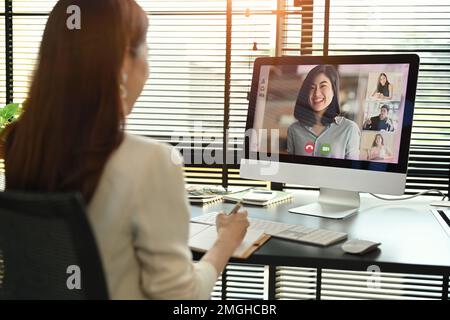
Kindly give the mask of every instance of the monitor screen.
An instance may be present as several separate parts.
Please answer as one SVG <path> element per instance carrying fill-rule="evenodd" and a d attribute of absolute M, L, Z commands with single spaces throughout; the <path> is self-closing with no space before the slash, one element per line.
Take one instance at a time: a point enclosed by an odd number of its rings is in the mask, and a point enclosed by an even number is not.
<path fill-rule="evenodd" d="M 247 126 L 251 133 L 247 141 L 247 154 L 276 154 L 281 162 L 302 163 L 394 172 L 406 172 L 418 69 L 418 57 L 414 55 L 378 55 L 372 56 L 296 57 L 270 58 L 259 58 L 255 63 Z"/>

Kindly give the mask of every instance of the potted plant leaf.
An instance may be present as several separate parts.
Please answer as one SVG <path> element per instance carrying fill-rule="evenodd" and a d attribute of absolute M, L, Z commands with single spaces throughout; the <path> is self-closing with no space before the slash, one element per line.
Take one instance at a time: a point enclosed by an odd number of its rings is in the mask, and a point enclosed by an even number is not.
<path fill-rule="evenodd" d="M 0 108 L 0 134 L 4 128 L 9 124 L 16 120 L 20 115 L 22 111 L 22 107 L 21 104 L 17 103 L 12 103 Z"/>
<path fill-rule="evenodd" d="M 20 115 L 22 111 L 22 105 L 18 103 L 12 103 L 0 108 L 0 139 L 2 138 L 1 136 L 2 132 L 8 125 L 16 120 Z M 2 143 L 0 143 L 0 191 L 4 190 L 4 171 L 3 152 L 2 147 L 3 149 Z"/>

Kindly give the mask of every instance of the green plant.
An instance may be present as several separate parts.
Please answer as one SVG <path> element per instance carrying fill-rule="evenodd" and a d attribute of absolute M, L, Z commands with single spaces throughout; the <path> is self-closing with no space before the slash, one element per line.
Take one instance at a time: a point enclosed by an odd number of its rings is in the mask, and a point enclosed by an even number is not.
<path fill-rule="evenodd" d="M 20 115 L 22 111 L 22 105 L 18 103 L 12 103 L 0 108 L 0 132 L 9 124 L 15 121 Z"/>

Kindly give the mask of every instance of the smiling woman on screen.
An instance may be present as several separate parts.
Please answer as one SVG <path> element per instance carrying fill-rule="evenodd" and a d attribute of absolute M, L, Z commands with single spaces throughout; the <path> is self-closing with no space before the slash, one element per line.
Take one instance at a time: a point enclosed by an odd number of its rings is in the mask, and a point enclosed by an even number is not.
<path fill-rule="evenodd" d="M 294 111 L 294 116 L 297 120 L 288 129 L 288 153 L 298 155 L 324 157 L 343 159 L 359 159 L 360 131 L 356 123 L 344 117 L 340 116 L 339 93 L 339 74 L 333 65 L 318 65 L 310 71 L 303 82 L 298 95 Z"/>

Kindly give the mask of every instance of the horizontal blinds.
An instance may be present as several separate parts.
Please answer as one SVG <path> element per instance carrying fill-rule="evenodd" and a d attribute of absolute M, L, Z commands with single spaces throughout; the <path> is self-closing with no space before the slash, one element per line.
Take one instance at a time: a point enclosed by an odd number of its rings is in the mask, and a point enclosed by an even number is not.
<path fill-rule="evenodd" d="M 235 300 L 240 299 L 263 300 L 267 300 L 268 298 L 267 292 L 268 284 L 268 267 L 266 266 L 235 264 L 231 264 L 226 266 L 226 299 Z"/>
<path fill-rule="evenodd" d="M 20 103 L 24 101 L 27 95 L 36 63 L 41 40 L 47 18 L 46 16 L 14 16 L 13 21 L 13 81 L 14 85 L 13 94 L 13 98 L 14 102 Z"/>
<path fill-rule="evenodd" d="M 13 9 L 14 13 L 19 13 L 23 14 L 24 13 L 28 14 L 45 13 L 49 13 L 53 7 L 54 7 L 57 2 L 57 0 L 13 0 Z"/>
<path fill-rule="evenodd" d="M 317 270 L 313 268 L 285 267 L 277 267 L 276 272 L 276 299 L 285 300 L 311 300 L 316 298 L 317 276 Z"/>
<path fill-rule="evenodd" d="M 180 0 L 171 1 L 163 0 L 136 0 L 136 2 L 140 4 L 143 9 L 149 12 L 155 13 L 168 12 L 182 12 L 186 13 L 193 12 L 221 12 L 223 13 L 226 9 L 226 0 Z"/>
<path fill-rule="evenodd" d="M 0 160 L 0 192 L 4 190 L 5 186 L 5 182 L 4 169 L 4 165 L 3 160 Z"/>
<path fill-rule="evenodd" d="M 144 90 L 127 122 L 127 130 L 132 133 L 152 137 L 176 146 L 183 153 L 189 150 L 201 151 L 221 148 L 223 137 L 223 113 L 225 70 L 226 4 L 226 0 L 200 1 L 142 1 L 137 1 L 149 15 L 150 23 L 148 36 L 150 75 Z M 221 173 L 207 174 L 203 182 L 192 167 L 186 173 L 193 178 L 188 182 L 221 183 Z M 197 157 L 187 164 L 201 165 L 204 157 L 200 156 L 200 164 Z"/>
<path fill-rule="evenodd" d="M 325 12 L 325 0 L 304 0 L 302 1 L 284 1 L 286 13 L 282 19 L 282 29 L 280 35 L 280 41 L 281 55 L 286 56 L 313 55 L 323 55 L 324 26 Z"/>
<path fill-rule="evenodd" d="M 447 1 L 411 1 L 391 1 L 347 0 L 345 1 L 331 1 L 329 44 L 330 54 L 406 53 L 417 53 L 421 59 L 413 128 L 407 185 L 407 190 L 412 193 L 435 187 L 446 192 L 449 182 L 450 140 L 450 19 L 450 6 Z"/>
<path fill-rule="evenodd" d="M 0 75 L 0 107 L 6 104 L 6 51 L 5 30 L 6 28 L 4 15 L 0 15 Z M 0 159 L 0 191 L 3 191 L 5 187 L 5 181 L 4 170 L 5 168 L 3 159 Z M 0 13 L 4 12 L 4 1 L 0 5 Z"/>
<path fill-rule="evenodd" d="M 211 295 L 211 300 L 222 300 L 222 276 L 219 276 L 213 288 Z"/>
<path fill-rule="evenodd" d="M 229 169 L 228 172 L 228 184 L 230 185 L 237 186 L 258 187 L 270 188 L 271 186 L 270 182 L 266 181 L 250 180 L 246 179 L 242 179 L 239 175 L 239 169 Z"/>
<path fill-rule="evenodd" d="M 221 142 L 223 129 L 223 115 L 225 60 L 225 40 L 226 22 L 225 15 L 206 15 L 187 13 L 183 14 L 165 14 L 151 13 L 150 18 L 150 25 L 148 38 L 149 50 L 150 76 L 142 94 L 128 120 L 127 128 L 129 132 L 154 137 L 178 146 L 188 147 L 191 142 L 194 147 L 200 148 Z M 182 8 L 184 1 L 180 1 Z"/>
<path fill-rule="evenodd" d="M 323 269 L 321 277 L 321 300 L 357 300 L 364 299 L 417 300 L 442 299 L 443 281 L 442 276 L 418 274 L 410 274 L 381 272 L 376 274 L 368 271 L 337 270 L 332 269 Z M 268 267 L 238 264 L 231 264 L 226 267 L 227 273 L 225 286 L 227 299 L 268 299 Z M 291 267 L 278 266 L 276 270 L 275 281 L 275 298 L 283 300 L 306 300 L 316 299 L 317 283 L 317 269 L 313 268 Z M 220 299 L 222 291 L 222 276 L 216 284 L 213 294 L 213 299 Z"/>
<path fill-rule="evenodd" d="M 321 300 L 338 300 L 343 299 L 348 300 L 371 299 L 408 300 L 442 299 L 443 281 L 443 276 L 410 274 L 380 272 L 376 273 L 367 271 L 355 271 L 345 270 L 323 269 L 321 276 Z M 317 274 L 317 270 L 313 268 L 287 267 L 279 266 L 276 272 L 276 299 L 316 299 Z"/>
<path fill-rule="evenodd" d="M 211 300 L 221 300 L 223 296 L 227 300 L 243 300 L 247 299 L 256 300 L 268 300 L 268 266 L 238 264 L 228 264 L 226 267 L 226 277 L 221 275 L 216 282 L 211 295 Z M 223 294 L 223 285 L 225 287 L 225 291 Z"/>
<path fill-rule="evenodd" d="M 442 276 L 421 275 L 390 273 L 380 273 L 375 276 L 373 272 L 366 272 L 335 270 L 328 270 L 324 269 L 322 273 L 322 277 L 321 298 L 324 300 L 335 299 L 378 299 L 401 300 L 410 300 L 441 299 L 443 287 Z"/>
<path fill-rule="evenodd" d="M 214 185 L 220 185 L 222 182 L 222 169 L 220 168 L 196 167 L 192 167 L 186 166 L 184 169 L 185 181 L 187 184 L 191 184 L 195 185 L 199 184 Z"/>
<path fill-rule="evenodd" d="M 192 184 L 218 185 L 222 184 L 222 168 L 217 168 L 202 166 L 204 167 L 194 166 L 185 166 L 184 168 L 185 180 L 187 184 Z M 239 175 L 239 169 L 230 169 L 228 173 L 228 184 L 231 186 L 236 186 L 259 187 L 270 188 L 270 183 L 266 181 L 260 181 L 241 179 Z"/>
<path fill-rule="evenodd" d="M 6 50 L 5 35 L 5 17 L 0 15 L 0 107 L 2 107 L 6 102 L 6 55 L 5 48 Z"/>

